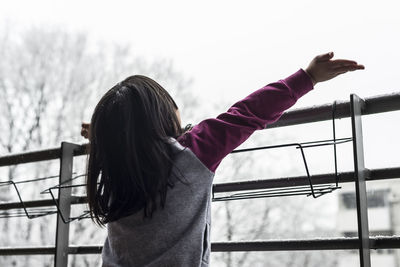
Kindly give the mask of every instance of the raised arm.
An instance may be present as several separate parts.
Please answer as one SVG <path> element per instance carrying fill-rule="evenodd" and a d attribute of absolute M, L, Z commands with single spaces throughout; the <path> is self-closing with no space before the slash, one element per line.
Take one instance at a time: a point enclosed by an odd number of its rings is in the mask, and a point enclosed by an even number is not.
<path fill-rule="evenodd" d="M 305 94 L 313 88 L 313 82 L 304 70 L 300 70 L 285 79 L 268 85 L 254 92 L 242 100 L 234 104 L 227 112 L 220 114 L 217 118 L 207 119 L 194 126 L 192 130 L 177 139 L 182 145 L 189 148 L 200 160 L 208 169 L 214 172 L 224 157 L 241 144 L 256 130 L 265 128 L 267 124 L 269 124 L 279 119 L 283 112 L 295 104 L 298 98 Z"/>
<path fill-rule="evenodd" d="M 221 114 L 215 119 L 206 119 L 197 125 L 190 131 L 178 138 L 178 142 L 191 150 L 210 171 L 215 172 L 215 171 L 224 157 L 250 137 L 255 130 L 262 129 L 279 119 L 283 112 L 295 104 L 297 100 L 311 90 L 316 83 L 328 80 L 333 78 L 340 74 L 358 69 L 363 69 L 363 65 L 358 65 L 355 61 L 345 60 L 331 60 L 333 52 L 315 57 L 306 70 L 301 69 L 287 78 L 274 83 L 269 84 L 251 94 L 244 99 L 236 103 L 226 112 Z"/>

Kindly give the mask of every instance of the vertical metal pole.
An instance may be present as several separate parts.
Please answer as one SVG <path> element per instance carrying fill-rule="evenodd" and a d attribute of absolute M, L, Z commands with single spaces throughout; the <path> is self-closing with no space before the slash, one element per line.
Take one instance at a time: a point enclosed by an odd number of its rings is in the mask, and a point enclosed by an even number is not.
<path fill-rule="evenodd" d="M 55 257 L 54 261 L 55 267 L 67 267 L 68 263 L 69 234 L 69 224 L 65 224 L 61 217 L 59 213 L 57 217 L 56 240 L 56 248 Z M 77 145 L 71 143 L 63 142 L 61 144 L 60 167 L 60 178 L 59 180 L 60 184 L 66 182 L 72 178 L 73 163 L 74 149 L 78 147 Z M 64 188 L 58 190 L 58 198 L 59 210 L 68 219 L 70 214 L 71 196 L 71 188 Z"/>
<path fill-rule="evenodd" d="M 354 165 L 355 183 L 357 210 L 358 230 L 359 244 L 360 266 L 363 267 L 370 267 L 370 253 L 369 238 L 368 215 L 367 196 L 365 179 L 366 175 L 366 170 L 364 164 L 363 138 L 362 131 L 362 111 L 365 107 L 365 102 L 355 94 L 351 94 L 350 98 L 353 144 Z"/>

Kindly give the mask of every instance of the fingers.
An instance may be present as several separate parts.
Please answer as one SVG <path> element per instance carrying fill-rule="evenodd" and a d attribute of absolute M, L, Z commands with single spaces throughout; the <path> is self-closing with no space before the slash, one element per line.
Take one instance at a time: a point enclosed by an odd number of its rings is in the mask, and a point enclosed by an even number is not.
<path fill-rule="evenodd" d="M 338 59 L 331 61 L 334 66 L 339 66 L 352 65 L 356 65 L 357 63 L 356 61 L 352 60 L 341 59 Z"/>
<path fill-rule="evenodd" d="M 335 72 L 343 72 L 352 71 L 364 69 L 366 68 L 362 65 L 355 64 L 353 65 L 348 65 L 340 66 L 334 69 Z"/>
<path fill-rule="evenodd" d="M 352 66 L 346 66 L 336 69 L 333 74 L 332 78 L 336 77 L 342 74 L 353 71 L 361 69 L 364 69 L 364 66 L 362 65 L 356 65 Z"/>
<path fill-rule="evenodd" d="M 365 68 L 364 66 L 359 64 L 355 61 L 351 60 L 340 59 L 332 61 L 332 71 L 334 71 L 336 73 L 342 74 L 342 72 L 353 71 L 362 69 L 366 69 Z"/>
<path fill-rule="evenodd" d="M 326 61 L 331 60 L 329 59 L 333 58 L 334 54 L 333 52 L 328 52 L 330 53 L 326 53 L 321 55 L 316 56 L 316 58 L 315 58 L 317 62 Z"/>
<path fill-rule="evenodd" d="M 88 138 L 89 134 L 89 131 L 82 129 L 81 132 L 81 136 L 85 137 L 83 138 Z"/>
<path fill-rule="evenodd" d="M 349 70 L 356 69 L 363 69 L 364 67 L 363 65 L 359 65 L 357 62 L 350 60 L 334 60 L 336 61 L 332 61 L 332 67 L 331 65 L 332 70 L 337 71 L 339 71 L 349 69 Z"/>
<path fill-rule="evenodd" d="M 82 136 L 87 139 L 89 138 L 89 133 L 90 123 L 86 123 L 82 122 L 81 127 L 82 125 L 81 132 L 81 136 Z"/>

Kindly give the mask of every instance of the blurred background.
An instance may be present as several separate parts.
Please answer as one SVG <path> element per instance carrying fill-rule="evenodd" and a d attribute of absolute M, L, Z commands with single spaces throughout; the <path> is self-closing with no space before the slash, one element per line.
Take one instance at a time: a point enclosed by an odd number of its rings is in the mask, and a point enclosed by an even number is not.
<path fill-rule="evenodd" d="M 1 1 L 0 9 L 0 156 L 34 150 L 56 147 L 63 141 L 82 144 L 87 142 L 80 135 L 80 122 L 89 122 L 95 105 L 106 91 L 125 77 L 136 74 L 146 75 L 156 80 L 172 94 L 181 111 L 183 124 L 196 124 L 203 119 L 216 116 L 247 95 L 269 83 L 285 78 L 301 68 L 306 68 L 315 55 L 333 51 L 336 58 L 352 59 L 365 66 L 366 70 L 345 74 L 320 85 L 299 100 L 293 108 L 310 106 L 347 100 L 353 92 L 362 98 L 399 92 L 400 32 L 399 2 L 394 0 L 370 1 L 240 1 L 107 1 L 45 0 L 27 1 Z M 213 203 L 212 241 L 228 241 L 355 236 L 357 230 L 353 185 L 344 185 L 342 189 L 317 199 L 303 196 Z M 302 160 L 296 149 L 286 148 L 227 156 L 216 173 L 215 183 L 232 181 L 275 178 L 304 175 Z M 252 252 L 212 253 L 212 266 L 358 266 L 358 251 L 319 251 L 315 252 Z M 400 111 L 362 117 L 366 168 L 399 167 Z M 400 227 L 398 204 L 399 186 L 394 181 L 368 183 L 370 230 L 372 235 L 398 235 Z M 22 218 L 0 218 L 0 246 L 54 246 L 55 216 L 46 216 L 33 220 Z M 331 121 L 259 131 L 241 146 L 248 147 L 332 139 Z M 0 167 L 0 181 L 16 181 L 58 174 L 59 161 Z M 76 245 L 103 244 L 106 232 L 87 220 L 71 223 L 70 243 Z M 306 150 L 311 174 L 333 172 L 332 147 L 323 147 Z M 0 256 L 0 266 L 53 266 L 52 256 Z M 400 267 L 400 257 L 397 250 L 372 251 L 372 266 Z M 22 198 L 26 200 L 43 198 L 41 191 L 55 184 L 54 180 L 43 181 L 21 185 Z M 338 167 L 340 172 L 353 170 L 353 159 L 351 142 L 338 146 Z M 99 266 L 100 255 L 70 256 L 69 266 Z M 350 119 L 337 120 L 337 138 L 351 136 Z M 0 202 L 18 201 L 14 190 L 3 186 L 0 190 Z M 86 156 L 74 160 L 74 171 L 78 174 L 85 172 Z"/>

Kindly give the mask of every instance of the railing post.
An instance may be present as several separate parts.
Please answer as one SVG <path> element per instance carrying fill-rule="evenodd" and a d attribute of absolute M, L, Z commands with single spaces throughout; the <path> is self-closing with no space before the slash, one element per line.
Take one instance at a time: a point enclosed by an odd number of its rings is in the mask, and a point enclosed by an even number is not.
<path fill-rule="evenodd" d="M 350 95 L 350 102 L 352 129 L 353 144 L 354 166 L 356 197 L 357 209 L 358 231 L 359 244 L 360 266 L 363 267 L 370 267 L 370 249 L 369 238 L 368 215 L 366 184 L 365 180 L 366 176 L 366 169 L 364 163 L 363 138 L 362 131 L 362 110 L 365 109 L 365 102 L 355 94 Z"/>
<path fill-rule="evenodd" d="M 56 240 L 56 248 L 54 262 L 54 267 L 67 267 L 68 263 L 69 234 L 69 224 L 64 223 L 59 213 L 57 217 Z M 60 164 L 60 174 L 59 183 L 61 184 L 66 182 L 72 178 L 73 165 L 74 149 L 78 148 L 79 146 L 71 143 L 63 142 L 61 143 Z M 59 211 L 67 218 L 69 218 L 71 205 L 71 188 L 58 189 L 58 199 Z"/>

